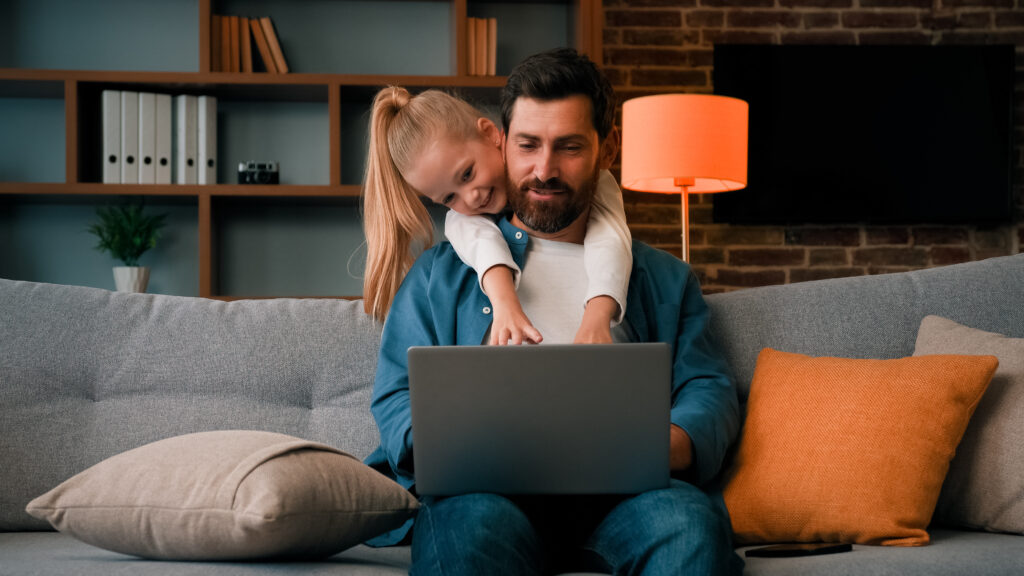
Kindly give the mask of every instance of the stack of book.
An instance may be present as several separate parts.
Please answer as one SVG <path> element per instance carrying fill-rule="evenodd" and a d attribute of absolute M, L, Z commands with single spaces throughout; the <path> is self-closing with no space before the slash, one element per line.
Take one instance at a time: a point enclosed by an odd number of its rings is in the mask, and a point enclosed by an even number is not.
<path fill-rule="evenodd" d="M 270 17 L 251 17 L 228 15 L 211 15 L 211 70 L 215 72 L 236 72 L 251 73 L 255 71 L 256 57 L 261 60 L 267 73 L 285 73 L 289 71 L 272 22 Z M 253 44 L 255 44 L 258 56 L 254 55 Z"/>
<path fill-rule="evenodd" d="M 103 158 L 102 179 L 103 183 L 166 184 L 215 184 L 217 172 L 217 100 L 213 96 L 176 95 L 114 90 L 104 90 L 101 97 L 102 105 Z"/>
<path fill-rule="evenodd" d="M 468 64 L 467 71 L 469 75 L 484 76 L 496 76 L 497 23 L 495 18 L 482 18 L 468 17 L 467 22 L 467 42 Z"/>

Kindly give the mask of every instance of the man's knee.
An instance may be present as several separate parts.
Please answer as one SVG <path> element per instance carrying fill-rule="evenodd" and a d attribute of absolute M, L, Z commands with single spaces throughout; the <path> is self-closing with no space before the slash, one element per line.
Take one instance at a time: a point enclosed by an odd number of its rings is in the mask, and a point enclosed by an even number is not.
<path fill-rule="evenodd" d="M 737 574 L 728 519 L 708 495 L 690 485 L 674 481 L 669 489 L 650 491 L 625 501 L 613 510 L 598 529 L 588 547 L 618 573 L 689 574 Z"/>
<path fill-rule="evenodd" d="M 652 537 L 659 538 L 667 534 L 689 533 L 690 538 L 716 538 L 722 536 L 724 519 L 707 494 L 689 484 L 674 481 L 671 487 L 642 494 L 629 501 L 623 511 L 632 517 L 631 521 L 639 526 L 639 530 L 650 532 Z"/>
<path fill-rule="evenodd" d="M 426 500 L 419 513 L 417 524 L 425 515 L 435 522 L 443 522 L 453 529 L 461 529 L 475 532 L 477 528 L 494 528 L 507 527 L 512 530 L 529 527 L 529 522 L 524 513 L 509 499 L 500 495 L 484 493 L 476 493 L 444 498 Z"/>
<path fill-rule="evenodd" d="M 413 543 L 413 556 L 414 572 L 420 574 L 459 574 L 490 573 L 529 574 L 535 571 L 541 548 L 537 535 L 526 515 L 508 498 L 491 494 L 468 494 L 442 499 L 427 499 L 421 508 L 414 524 Z"/>

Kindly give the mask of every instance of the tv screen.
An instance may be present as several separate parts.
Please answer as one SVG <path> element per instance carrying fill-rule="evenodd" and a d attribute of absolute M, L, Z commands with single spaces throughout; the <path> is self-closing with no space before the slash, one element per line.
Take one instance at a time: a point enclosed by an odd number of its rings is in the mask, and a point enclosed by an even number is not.
<path fill-rule="evenodd" d="M 880 223 L 996 224 L 1012 221 L 1014 46 L 843 46 L 715 45 L 713 79 L 715 93 L 740 98 L 749 102 L 748 186 L 744 190 L 715 195 L 714 221 L 738 224 L 801 223 Z"/>

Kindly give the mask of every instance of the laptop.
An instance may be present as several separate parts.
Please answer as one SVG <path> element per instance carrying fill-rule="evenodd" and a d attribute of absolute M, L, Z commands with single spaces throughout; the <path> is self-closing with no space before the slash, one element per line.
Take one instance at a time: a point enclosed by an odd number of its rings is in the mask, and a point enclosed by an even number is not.
<path fill-rule="evenodd" d="M 671 354 L 665 342 L 598 345 L 451 346 L 411 347 L 408 351 L 414 463 L 417 492 L 422 495 L 454 495 L 475 492 L 507 494 L 632 494 L 669 486 L 669 455 Z"/>

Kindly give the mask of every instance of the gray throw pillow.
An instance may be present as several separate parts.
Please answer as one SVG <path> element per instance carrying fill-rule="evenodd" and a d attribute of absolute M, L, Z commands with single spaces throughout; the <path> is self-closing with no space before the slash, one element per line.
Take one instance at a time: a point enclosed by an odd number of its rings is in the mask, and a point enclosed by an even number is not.
<path fill-rule="evenodd" d="M 1024 339 L 1012 338 L 971 328 L 937 316 L 928 316 L 922 320 L 916 343 L 915 355 L 942 354 L 984 354 L 997 356 L 1000 364 L 970 422 L 952 462 L 940 495 L 935 514 L 936 521 L 960 526 L 999 532 L 1024 533 Z"/>
<path fill-rule="evenodd" d="M 329 556 L 403 524 L 418 509 L 418 502 L 408 491 L 350 455 L 331 447 L 281 434 L 256 431 L 211 431 L 169 438 L 116 455 L 80 473 L 28 504 L 27 513 L 50 522 L 56 529 L 97 547 L 146 558 L 181 560 L 249 560 L 267 558 L 309 558 Z"/>

